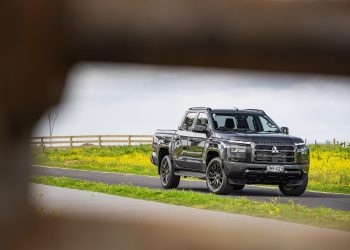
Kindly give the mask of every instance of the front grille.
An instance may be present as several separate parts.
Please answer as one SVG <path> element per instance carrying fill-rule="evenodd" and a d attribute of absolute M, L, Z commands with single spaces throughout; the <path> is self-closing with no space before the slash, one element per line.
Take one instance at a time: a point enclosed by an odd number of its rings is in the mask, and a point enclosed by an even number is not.
<path fill-rule="evenodd" d="M 269 144 L 259 144 L 255 145 L 254 153 L 253 157 L 253 161 L 257 163 L 279 163 L 290 164 L 295 162 L 295 149 L 294 145 L 277 143 L 276 144 L 272 143 L 267 143 Z M 275 146 L 277 148 L 278 152 L 273 152 L 273 147 Z"/>

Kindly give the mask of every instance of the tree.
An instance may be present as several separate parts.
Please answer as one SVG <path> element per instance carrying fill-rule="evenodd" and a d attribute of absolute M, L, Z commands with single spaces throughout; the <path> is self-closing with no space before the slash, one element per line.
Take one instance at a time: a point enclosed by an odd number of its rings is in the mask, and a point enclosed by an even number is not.
<path fill-rule="evenodd" d="M 52 141 L 51 137 L 53 134 L 55 122 L 56 122 L 59 112 L 55 112 L 49 111 L 48 114 L 49 128 L 50 142 Z M 51 146 L 52 148 L 52 144 L 51 142 Z"/>

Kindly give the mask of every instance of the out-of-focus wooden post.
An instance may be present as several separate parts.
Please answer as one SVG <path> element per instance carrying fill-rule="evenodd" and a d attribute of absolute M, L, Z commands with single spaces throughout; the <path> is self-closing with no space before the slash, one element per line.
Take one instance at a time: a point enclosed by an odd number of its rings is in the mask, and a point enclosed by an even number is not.
<path fill-rule="evenodd" d="M 315 138 L 315 147 L 317 144 L 317 142 Z"/>
<path fill-rule="evenodd" d="M 45 151 L 44 150 L 44 140 L 43 142 L 44 138 L 42 136 L 40 140 L 41 142 L 41 152 Z"/>
<path fill-rule="evenodd" d="M 101 136 L 100 134 L 98 138 L 100 139 L 98 139 L 99 141 L 99 147 L 102 147 L 102 141 Z"/>
<path fill-rule="evenodd" d="M 131 135 L 129 135 L 128 138 L 128 145 L 131 146 Z"/>
<path fill-rule="evenodd" d="M 70 148 L 74 147 L 73 146 L 73 136 L 70 136 Z"/>
<path fill-rule="evenodd" d="M 333 137 L 333 145 L 335 148 L 336 141 L 335 137 L 334 139 Z"/>

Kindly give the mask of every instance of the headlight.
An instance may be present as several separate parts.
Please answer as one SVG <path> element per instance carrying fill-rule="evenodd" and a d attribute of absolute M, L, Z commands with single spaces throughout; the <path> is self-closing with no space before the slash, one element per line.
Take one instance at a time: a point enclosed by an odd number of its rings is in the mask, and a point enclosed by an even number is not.
<path fill-rule="evenodd" d="M 304 144 L 296 144 L 297 148 L 297 163 L 309 163 L 309 148 Z"/>
<path fill-rule="evenodd" d="M 244 145 L 230 145 L 229 150 L 229 161 L 245 161 L 246 159 L 246 146 Z"/>
<path fill-rule="evenodd" d="M 246 151 L 246 146 L 240 145 L 231 145 L 230 148 L 230 152 L 233 153 L 245 153 Z"/>
<path fill-rule="evenodd" d="M 297 153 L 304 154 L 308 154 L 309 148 L 304 144 L 300 145 L 297 145 Z"/>

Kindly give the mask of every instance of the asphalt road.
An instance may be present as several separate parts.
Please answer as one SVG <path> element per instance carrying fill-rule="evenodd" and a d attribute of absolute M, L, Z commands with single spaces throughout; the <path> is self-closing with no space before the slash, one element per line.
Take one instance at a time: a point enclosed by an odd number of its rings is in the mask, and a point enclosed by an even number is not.
<path fill-rule="evenodd" d="M 296 197 L 289 197 L 285 196 L 279 192 L 278 188 L 268 187 L 263 187 L 252 185 L 248 185 L 241 191 L 233 191 L 228 197 L 246 197 L 253 200 L 271 202 L 272 200 L 277 198 L 279 203 L 287 203 L 291 198 L 296 203 L 315 208 L 321 206 L 328 207 L 333 209 L 350 211 L 350 195 L 306 191 L 302 196 Z M 64 177 L 82 180 L 100 182 L 111 184 L 122 184 L 145 187 L 151 188 L 162 189 L 159 178 L 157 177 L 135 175 L 111 173 L 91 171 L 71 170 L 72 169 L 53 168 L 38 166 L 32 166 L 34 175 L 39 175 L 60 177 Z M 208 192 L 205 181 L 195 181 L 182 179 L 178 188 L 180 190 L 192 190 L 198 192 Z"/>

